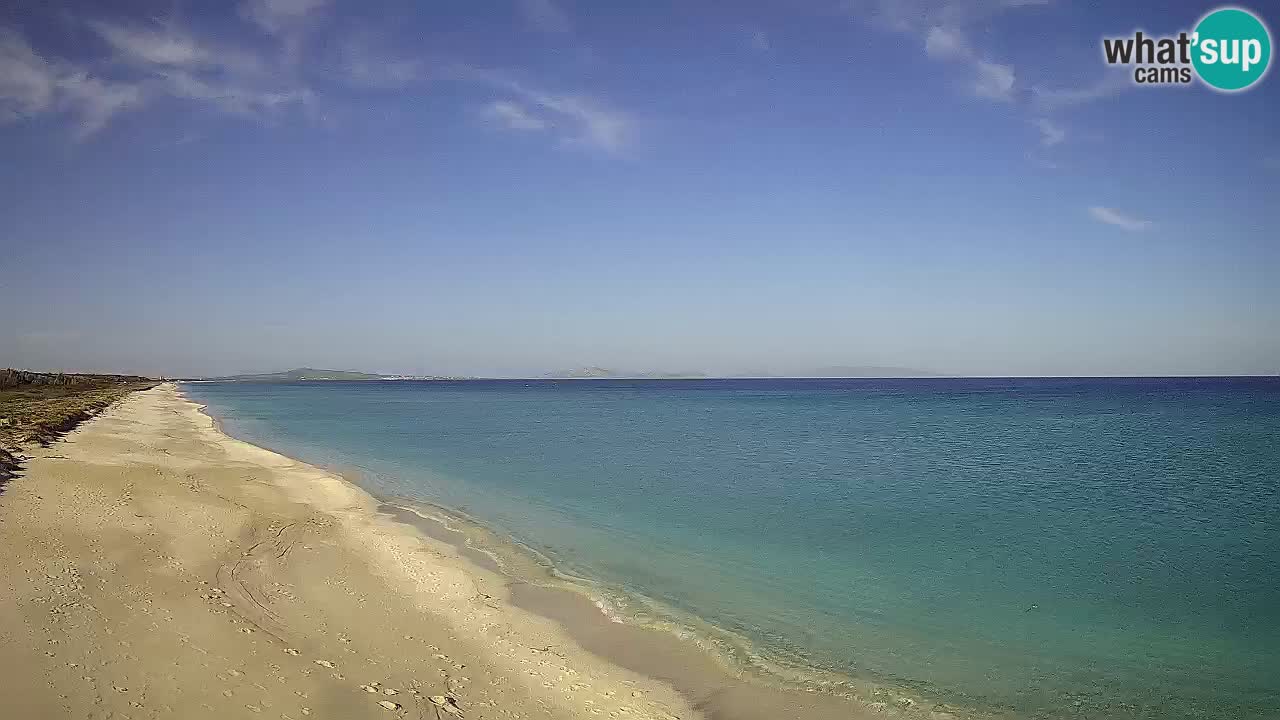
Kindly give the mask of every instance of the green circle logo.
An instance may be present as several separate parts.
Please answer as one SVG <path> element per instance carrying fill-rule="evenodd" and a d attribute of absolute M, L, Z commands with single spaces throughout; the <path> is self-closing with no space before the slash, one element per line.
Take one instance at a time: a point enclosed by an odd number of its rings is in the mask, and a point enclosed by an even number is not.
<path fill-rule="evenodd" d="M 1248 88 L 1262 78 L 1268 67 L 1271 54 L 1271 39 L 1267 28 L 1258 17 L 1245 10 L 1237 8 L 1221 8 L 1206 15 L 1196 26 L 1192 40 L 1193 45 L 1192 62 L 1200 78 L 1211 87 L 1221 91 L 1232 92 Z"/>

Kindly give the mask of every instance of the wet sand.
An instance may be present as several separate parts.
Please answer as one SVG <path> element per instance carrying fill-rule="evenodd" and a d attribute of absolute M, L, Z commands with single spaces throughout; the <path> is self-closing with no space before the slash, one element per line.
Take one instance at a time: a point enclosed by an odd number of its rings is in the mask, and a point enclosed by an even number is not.
<path fill-rule="evenodd" d="M 439 508 L 412 509 L 387 502 L 381 511 L 457 548 L 462 555 L 480 567 L 506 574 L 509 603 L 557 622 L 579 646 L 610 662 L 668 684 L 683 694 L 700 714 L 712 720 L 773 720 L 777 718 L 802 718 L 808 720 L 830 720 L 870 717 L 929 718 L 933 720 L 952 720 L 974 716 L 963 709 L 932 703 L 885 685 L 830 676 L 825 686 L 812 682 L 808 687 L 742 668 L 720 653 L 702 649 L 689 640 L 665 630 L 613 621 L 580 589 L 549 576 L 546 567 L 510 548 L 496 550 L 501 562 L 488 552 L 503 541 L 482 528 Z"/>

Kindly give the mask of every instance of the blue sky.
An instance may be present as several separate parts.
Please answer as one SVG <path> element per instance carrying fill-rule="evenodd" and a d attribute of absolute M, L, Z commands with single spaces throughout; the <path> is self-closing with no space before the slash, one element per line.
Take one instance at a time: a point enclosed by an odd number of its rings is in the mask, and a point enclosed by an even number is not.
<path fill-rule="evenodd" d="M 125 1 L 6 4 L 0 21 L 0 365 L 209 375 L 305 365 L 413 373 L 530 374 L 589 364 L 632 369 L 796 372 L 827 365 L 895 365 L 966 374 L 1280 373 L 1280 87 L 1273 72 L 1251 91 L 1226 96 L 1201 87 L 1135 87 L 1101 62 L 1102 36 L 1185 30 L 1215 4 L 1006 0 L 589 3 L 578 0 L 513 0 L 467 3 L 241 0 L 237 2 Z"/>

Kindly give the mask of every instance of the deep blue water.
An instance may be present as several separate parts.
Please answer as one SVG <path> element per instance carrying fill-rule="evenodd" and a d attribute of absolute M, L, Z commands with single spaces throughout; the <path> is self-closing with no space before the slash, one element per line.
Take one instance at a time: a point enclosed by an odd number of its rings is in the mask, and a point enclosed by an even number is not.
<path fill-rule="evenodd" d="M 823 668 L 910 685 L 951 702 L 1016 710 L 1017 716 L 1091 718 L 1280 718 L 1280 378 L 1249 379 L 1025 379 L 407 382 L 185 385 L 232 433 L 310 461 L 361 470 L 374 492 L 426 500 L 458 509 L 545 552 L 559 567 L 744 635 L 763 651 Z"/>

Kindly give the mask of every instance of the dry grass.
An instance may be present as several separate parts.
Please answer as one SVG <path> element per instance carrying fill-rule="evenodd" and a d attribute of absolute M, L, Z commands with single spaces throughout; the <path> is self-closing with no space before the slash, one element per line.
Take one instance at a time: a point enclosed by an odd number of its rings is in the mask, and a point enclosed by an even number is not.
<path fill-rule="evenodd" d="M 21 449 L 28 444 L 48 445 L 78 424 L 132 392 L 154 386 L 157 382 L 136 376 L 83 375 L 33 373 L 26 371 L 0 370 L 0 486 L 14 475 L 19 466 Z"/>

